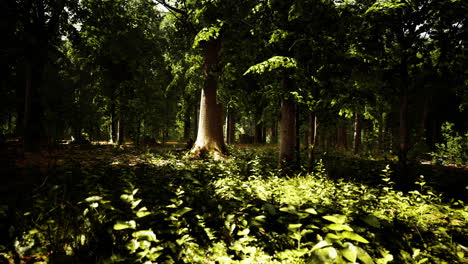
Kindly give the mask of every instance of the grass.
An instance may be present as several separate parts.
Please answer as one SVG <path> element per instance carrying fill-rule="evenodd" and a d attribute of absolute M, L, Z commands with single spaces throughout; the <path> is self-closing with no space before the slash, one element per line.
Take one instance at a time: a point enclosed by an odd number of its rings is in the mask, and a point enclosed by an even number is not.
<path fill-rule="evenodd" d="M 14 174 L 5 193 L 9 198 L 0 202 L 1 229 L 4 234 L 0 241 L 0 262 L 47 263 L 384 263 L 467 263 L 467 208 L 463 200 L 453 199 L 437 191 L 429 176 L 417 177 L 411 185 L 399 188 L 399 176 L 384 164 L 359 162 L 348 170 L 351 177 L 338 177 L 328 174 L 345 174 L 346 170 L 337 172 L 338 163 L 329 159 L 318 163 L 314 173 L 281 171 L 276 165 L 277 150 L 268 148 L 259 149 L 245 148 L 232 149 L 230 158 L 223 161 L 184 160 L 182 152 L 132 148 L 114 149 L 108 146 L 87 149 L 75 148 L 62 150 L 54 156 L 27 163 L 17 162 Z"/>

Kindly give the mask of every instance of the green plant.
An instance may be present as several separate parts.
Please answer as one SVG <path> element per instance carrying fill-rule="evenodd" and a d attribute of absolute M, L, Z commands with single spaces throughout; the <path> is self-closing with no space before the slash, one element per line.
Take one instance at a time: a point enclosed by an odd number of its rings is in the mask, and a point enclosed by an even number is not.
<path fill-rule="evenodd" d="M 468 132 L 463 135 L 459 135 L 459 133 L 453 129 L 454 125 L 455 124 L 447 122 L 442 125 L 441 129 L 442 131 L 443 143 L 436 143 L 436 151 L 430 153 L 433 158 L 433 162 L 440 163 L 445 165 L 450 164 L 454 164 L 460 166 L 468 166 Z"/>

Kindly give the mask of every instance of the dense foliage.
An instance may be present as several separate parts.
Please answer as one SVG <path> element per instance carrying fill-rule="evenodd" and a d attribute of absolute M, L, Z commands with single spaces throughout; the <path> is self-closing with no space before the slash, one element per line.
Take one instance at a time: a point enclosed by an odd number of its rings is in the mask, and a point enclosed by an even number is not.
<path fill-rule="evenodd" d="M 0 5 L 0 205 L 0 263 L 381 263 L 467 263 L 467 230 L 468 102 L 467 40 L 468 0 L 69 0 L 1 0 Z"/>
<path fill-rule="evenodd" d="M 389 166 L 379 162 L 379 168 L 370 167 L 377 173 L 360 178 L 331 178 L 326 168 L 337 161 L 326 157 L 319 162 L 314 173 L 299 171 L 288 175 L 276 166 L 276 149 L 233 149 L 231 158 L 216 162 L 211 160 L 197 161 L 182 159 L 180 153 L 170 149 L 161 150 L 97 147 L 87 150 L 74 147 L 67 149 L 56 158 L 56 166 L 39 165 L 43 169 L 52 169 L 39 186 L 30 186 L 26 180 L 41 172 L 31 167 L 22 168 L 24 190 L 35 187 L 20 198 L 24 207 L 16 208 L 14 217 L 10 218 L 9 237 L 2 239 L 1 255 L 4 260 L 12 258 L 48 263 L 329 263 L 464 263 L 466 251 L 467 208 L 463 201 L 438 193 L 428 182 L 434 179 L 420 175 L 408 190 L 399 190 L 397 179 Z M 1 218 L 7 217 L 8 205 L 2 202 Z"/>

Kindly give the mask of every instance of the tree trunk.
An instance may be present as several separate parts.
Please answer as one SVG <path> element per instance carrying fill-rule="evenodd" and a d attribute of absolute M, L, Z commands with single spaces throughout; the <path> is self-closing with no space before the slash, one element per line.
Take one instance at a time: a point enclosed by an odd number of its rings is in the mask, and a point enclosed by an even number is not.
<path fill-rule="evenodd" d="M 381 119 L 379 123 L 378 140 L 379 151 L 386 152 L 385 135 L 385 117 L 383 112 L 380 116 L 381 118 Z"/>
<path fill-rule="evenodd" d="M 346 128 L 344 125 L 337 128 L 337 136 L 336 149 L 338 150 L 345 151 L 347 148 L 347 135 Z"/>
<path fill-rule="evenodd" d="M 184 120 L 183 135 L 183 139 L 185 140 L 189 140 L 190 136 L 191 124 L 191 114 L 188 108 L 187 108 L 184 114 Z M 187 101 L 186 102 L 187 104 Z"/>
<path fill-rule="evenodd" d="M 399 152 L 398 156 L 400 165 L 406 166 L 407 159 L 407 155 L 409 150 L 409 137 L 408 133 L 409 129 L 408 124 L 409 126 L 408 119 L 408 109 L 409 105 L 408 100 L 408 83 L 409 76 L 408 76 L 406 59 L 402 59 L 401 66 L 402 83 L 400 90 L 400 100 L 399 131 Z"/>
<path fill-rule="evenodd" d="M 357 113 L 355 113 L 354 127 L 353 144 L 353 148 L 354 154 L 357 154 L 359 152 L 361 143 L 361 129 L 362 131 L 361 124 L 361 118 L 359 114 Z"/>
<path fill-rule="evenodd" d="M 227 144 L 234 144 L 235 140 L 235 117 L 233 108 L 229 108 L 227 113 L 226 120 L 226 140 Z"/>
<path fill-rule="evenodd" d="M 110 137 L 109 141 L 112 145 L 113 144 L 117 142 L 117 126 L 116 109 L 115 104 L 113 96 L 111 99 L 110 114 L 111 123 L 110 124 Z"/>
<path fill-rule="evenodd" d="M 198 132 L 199 119 L 200 101 L 195 99 L 195 101 L 193 105 L 193 131 L 191 137 L 192 139 L 196 137 Z M 201 96 L 201 91 L 197 91 L 195 95 L 195 98 L 200 98 Z"/>
<path fill-rule="evenodd" d="M 40 104 L 39 87 L 42 81 L 42 75 L 43 63 L 41 62 L 32 63 L 31 61 L 26 61 L 26 78 L 24 100 L 23 125 L 23 147 L 25 152 L 36 152 L 40 150 L 41 128 L 41 114 L 42 109 Z"/>
<path fill-rule="evenodd" d="M 308 145 L 307 152 L 308 150 L 307 156 L 308 154 L 307 165 L 308 171 L 311 172 L 313 168 L 315 163 L 315 159 L 314 154 L 318 142 L 317 141 L 317 135 L 319 123 L 315 112 L 310 112 L 308 122 L 308 136 L 307 141 Z"/>
<path fill-rule="evenodd" d="M 278 142 L 278 124 L 277 120 L 273 120 L 271 126 L 270 131 L 271 133 L 270 142 L 268 143 L 273 144 L 277 144 Z"/>
<path fill-rule="evenodd" d="M 279 163 L 280 167 L 287 167 L 294 163 L 296 159 L 295 154 L 296 154 L 295 149 L 296 137 L 295 124 L 296 112 L 294 100 L 287 98 L 283 100 L 281 106 L 280 133 L 280 144 Z M 292 84 L 292 80 L 287 77 L 283 80 L 283 87 L 285 91 L 289 91 Z"/>
<path fill-rule="evenodd" d="M 295 115 L 295 146 L 296 164 L 299 165 L 301 161 L 300 160 L 300 118 L 300 113 L 299 106 L 300 105 L 296 104 Z"/>
<path fill-rule="evenodd" d="M 216 95 L 217 85 L 217 76 L 219 60 L 219 54 L 221 42 L 219 39 L 214 40 L 210 39 L 204 45 L 204 71 L 205 85 L 201 92 L 200 109 L 197 138 L 193 147 L 190 153 L 192 157 L 201 158 L 207 155 L 212 156 L 215 158 L 220 158 L 227 150 L 224 142 L 222 120 L 222 106 L 217 103 Z"/>

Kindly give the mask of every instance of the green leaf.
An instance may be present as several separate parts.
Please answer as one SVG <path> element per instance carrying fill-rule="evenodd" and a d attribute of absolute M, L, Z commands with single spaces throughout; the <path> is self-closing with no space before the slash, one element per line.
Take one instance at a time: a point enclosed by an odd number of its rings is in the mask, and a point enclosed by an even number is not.
<path fill-rule="evenodd" d="M 363 216 L 359 216 L 361 217 L 359 218 L 367 224 L 371 226 L 376 228 L 380 228 L 380 222 L 377 217 L 376 217 L 372 215 L 367 215 Z"/>
<path fill-rule="evenodd" d="M 315 245 L 314 246 L 311 250 L 312 252 L 319 249 L 332 245 L 327 242 L 328 241 L 323 240 L 319 242 Z"/>
<path fill-rule="evenodd" d="M 136 222 L 133 220 L 129 220 L 131 221 L 118 221 L 116 222 L 118 223 L 114 224 L 113 229 L 116 230 L 131 229 L 135 229 L 136 227 Z"/>
<path fill-rule="evenodd" d="M 133 232 L 132 235 L 134 237 L 137 239 L 142 239 L 144 240 L 156 242 L 157 241 L 156 236 L 152 230 L 141 230 L 139 231 Z"/>
<path fill-rule="evenodd" d="M 374 264 L 374 262 L 369 254 L 363 249 L 359 247 L 357 247 L 357 257 L 362 263 L 363 264 Z"/>
<path fill-rule="evenodd" d="M 122 200 L 128 203 L 129 203 L 134 199 L 133 196 L 133 195 L 122 194 L 120 197 Z"/>
<path fill-rule="evenodd" d="M 176 214 L 174 215 L 180 216 L 184 215 L 184 214 L 193 210 L 194 209 L 187 207 L 183 207 L 185 208 L 180 209 L 174 213 Z"/>
<path fill-rule="evenodd" d="M 343 236 L 341 237 L 348 239 L 363 243 L 368 243 L 370 242 L 361 236 L 353 232 L 348 231 L 344 231 L 341 235 Z"/>
<path fill-rule="evenodd" d="M 303 225 L 299 223 L 300 224 L 289 224 L 288 226 L 288 230 L 294 230 L 298 229 Z"/>
<path fill-rule="evenodd" d="M 290 205 L 287 207 L 283 207 L 279 209 L 280 211 L 285 212 L 292 214 L 296 214 L 297 212 L 296 208 L 294 206 Z"/>
<path fill-rule="evenodd" d="M 91 196 L 85 199 L 86 202 L 95 202 L 99 201 L 103 199 L 103 197 L 99 196 Z"/>
<path fill-rule="evenodd" d="M 152 213 L 148 211 L 146 207 L 143 207 L 139 209 L 136 213 L 137 217 L 140 218 L 144 217 L 151 214 Z"/>
<path fill-rule="evenodd" d="M 312 208 L 308 208 L 304 210 L 306 212 L 310 214 L 314 214 L 314 215 L 318 214 L 316 210 Z"/>
<path fill-rule="evenodd" d="M 295 59 L 293 58 L 281 56 L 274 56 L 274 57 L 254 65 L 250 67 L 249 68 L 244 74 L 245 75 L 252 73 L 253 74 L 262 74 L 266 72 L 271 72 L 281 70 L 289 69 L 293 69 L 297 68 L 297 63 Z"/>
<path fill-rule="evenodd" d="M 276 208 L 271 204 L 270 203 L 266 203 L 263 205 L 264 209 L 265 210 L 271 215 L 276 215 L 277 211 L 276 213 Z"/>
<path fill-rule="evenodd" d="M 237 234 L 240 236 L 244 236 L 249 234 L 250 233 L 250 229 L 248 228 L 247 228 L 243 230 L 238 232 Z"/>
<path fill-rule="evenodd" d="M 348 231 L 352 231 L 354 230 L 350 227 L 346 225 L 340 224 L 334 224 L 336 223 L 328 225 L 325 227 L 327 228 L 334 231 L 341 231 L 345 230 Z"/>
<path fill-rule="evenodd" d="M 345 223 L 346 217 L 345 215 L 341 215 L 335 214 L 336 215 L 331 215 L 323 216 L 323 218 L 334 223 L 341 224 Z"/>
<path fill-rule="evenodd" d="M 344 258 L 345 258 L 351 262 L 354 263 L 356 262 L 357 256 L 358 254 L 356 246 L 348 242 L 346 242 L 345 244 L 344 242 L 345 248 L 342 249 L 341 252 Z"/>
<path fill-rule="evenodd" d="M 218 38 L 222 27 L 224 22 L 220 22 L 216 25 L 212 25 L 208 27 L 206 27 L 199 31 L 195 38 L 193 45 L 194 48 L 197 48 L 202 42 L 206 42 L 210 40 L 210 39 L 214 40 Z"/>

